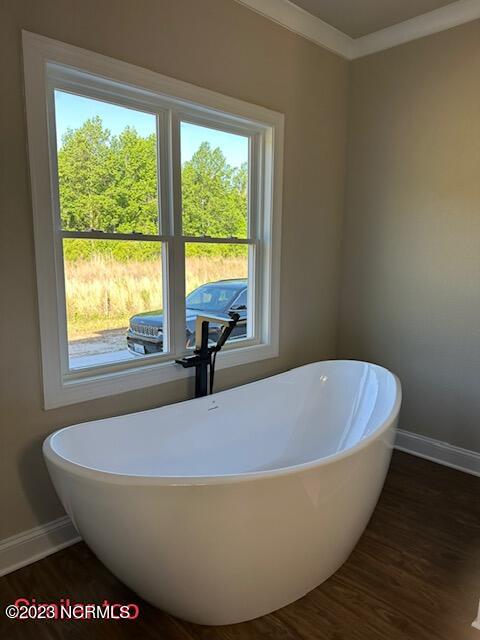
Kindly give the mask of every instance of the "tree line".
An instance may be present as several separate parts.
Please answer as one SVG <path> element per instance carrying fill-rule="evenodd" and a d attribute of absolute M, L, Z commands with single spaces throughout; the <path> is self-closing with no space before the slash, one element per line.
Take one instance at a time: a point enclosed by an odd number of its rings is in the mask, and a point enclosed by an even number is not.
<path fill-rule="evenodd" d="M 157 170 L 156 136 L 152 134 L 143 138 L 133 127 L 127 127 L 118 135 L 114 135 L 104 126 L 101 118 L 97 116 L 88 120 L 79 128 L 67 130 L 58 151 L 58 168 L 61 223 L 64 230 L 83 231 L 94 229 L 106 232 L 156 234 L 158 230 Z M 204 235 L 230 237 L 245 237 L 247 229 L 247 192 L 248 172 L 246 164 L 239 167 L 230 166 L 220 148 L 212 148 L 208 142 L 203 142 L 190 159 L 183 163 L 181 173 L 183 230 L 185 235 L 194 236 Z M 148 259 L 158 255 L 159 249 L 157 243 L 71 239 L 64 242 L 65 259 L 86 259 L 99 254 L 110 255 L 118 260 L 137 259 Z M 242 255 L 245 247 L 219 244 L 203 245 L 188 243 L 187 254 L 230 255 Z"/>

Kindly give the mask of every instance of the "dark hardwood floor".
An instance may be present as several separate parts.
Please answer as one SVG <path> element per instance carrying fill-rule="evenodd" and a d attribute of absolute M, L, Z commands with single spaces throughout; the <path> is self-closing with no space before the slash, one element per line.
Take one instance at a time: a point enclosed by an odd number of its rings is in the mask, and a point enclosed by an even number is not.
<path fill-rule="evenodd" d="M 304 640 L 480 640 L 480 632 L 471 627 L 480 598 L 480 479 L 395 451 L 387 481 L 378 506 L 366 531 L 350 558 L 338 572 L 322 585 L 297 602 L 265 617 L 243 624 L 220 627 L 201 627 L 175 619 L 145 603 L 111 575 L 82 542 L 0 579 L 0 598 L 2 605 L 0 636 L 1 640 L 88 639 L 235 640 Z M 77 601 L 100 603 L 105 599 L 111 602 L 137 602 L 140 607 L 140 617 L 135 621 L 38 622 L 7 620 L 3 613 L 4 606 L 20 596 L 36 597 L 38 601 L 57 601 L 61 597 L 69 596 Z"/>

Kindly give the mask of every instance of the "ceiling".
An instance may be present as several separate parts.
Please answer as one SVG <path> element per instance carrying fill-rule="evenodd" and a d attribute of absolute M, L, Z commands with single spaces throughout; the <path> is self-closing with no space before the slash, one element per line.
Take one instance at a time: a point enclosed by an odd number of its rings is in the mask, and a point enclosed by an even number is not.
<path fill-rule="evenodd" d="M 455 0 L 291 0 L 291 2 L 351 37 L 356 38 L 360 37 L 451 4 Z"/>

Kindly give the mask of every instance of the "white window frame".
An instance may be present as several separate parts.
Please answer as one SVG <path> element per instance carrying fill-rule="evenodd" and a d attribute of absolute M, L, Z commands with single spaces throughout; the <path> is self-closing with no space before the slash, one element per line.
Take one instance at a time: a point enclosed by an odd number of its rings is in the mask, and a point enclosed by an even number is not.
<path fill-rule="evenodd" d="M 279 305 L 284 115 L 259 106 L 226 96 L 111 58 L 28 32 L 22 31 L 30 171 L 32 194 L 44 396 L 44 408 L 48 409 L 185 378 L 195 373 L 175 364 L 174 359 L 185 353 L 185 270 L 184 249 L 187 241 L 222 242 L 226 240 L 181 237 L 180 120 L 250 136 L 249 179 L 249 199 L 254 229 L 250 228 L 247 240 L 242 241 L 250 246 L 249 305 L 249 334 L 254 337 L 232 342 L 219 354 L 217 368 L 221 369 L 276 357 L 279 353 Z M 62 233 L 59 227 L 58 192 L 53 94 L 54 87 L 125 105 L 130 105 L 157 115 L 163 135 L 169 134 L 167 144 L 160 145 L 159 170 L 159 196 L 161 227 L 155 241 L 162 241 L 163 273 L 168 282 L 163 295 L 172 297 L 167 304 L 170 342 L 166 354 L 71 371 L 68 366 Z M 133 234 L 115 234 L 117 239 L 132 239 Z"/>

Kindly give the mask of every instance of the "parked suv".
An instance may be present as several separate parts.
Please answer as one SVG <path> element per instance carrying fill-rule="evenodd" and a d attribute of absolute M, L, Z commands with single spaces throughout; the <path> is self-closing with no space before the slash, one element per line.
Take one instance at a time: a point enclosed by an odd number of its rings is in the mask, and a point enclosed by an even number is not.
<path fill-rule="evenodd" d="M 240 315 L 240 319 L 228 340 L 246 338 L 247 332 L 247 279 L 236 279 L 234 280 L 222 280 L 205 284 L 192 291 L 186 298 L 186 347 L 193 347 L 195 342 L 195 322 L 198 315 L 213 315 L 229 319 L 229 312 L 234 311 Z M 130 318 L 127 336 L 127 347 L 132 354 L 139 355 L 155 354 L 163 351 L 163 315 L 159 310 L 138 314 Z M 221 327 L 212 323 L 210 327 L 210 339 L 215 342 L 218 337 Z"/>

